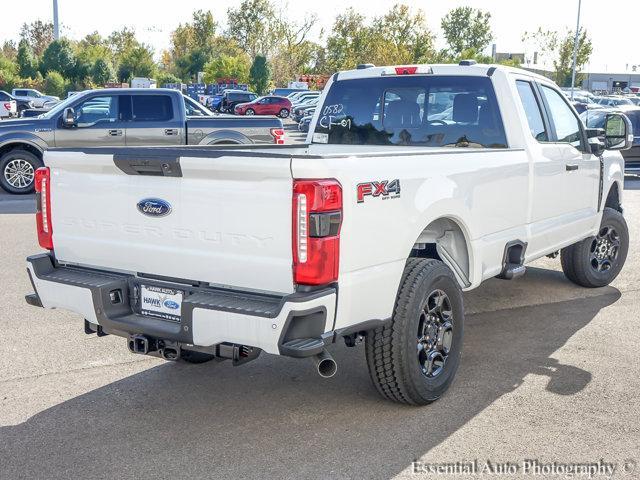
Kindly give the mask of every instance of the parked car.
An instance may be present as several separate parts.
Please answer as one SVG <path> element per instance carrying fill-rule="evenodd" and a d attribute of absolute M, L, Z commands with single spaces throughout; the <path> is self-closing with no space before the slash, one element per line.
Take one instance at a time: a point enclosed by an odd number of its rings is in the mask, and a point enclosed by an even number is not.
<path fill-rule="evenodd" d="M 281 120 L 276 118 L 244 118 L 227 115 L 212 116 L 210 111 L 191 99 L 187 100 L 180 91 L 169 89 L 136 89 L 119 88 L 85 91 L 65 100 L 51 110 L 41 113 L 37 117 L 3 121 L 0 125 L 0 186 L 9 192 L 19 194 L 33 191 L 34 171 L 42 165 L 43 152 L 52 147 L 96 147 L 145 145 L 162 146 L 240 144 L 271 144 L 283 142 L 284 132 Z"/>
<path fill-rule="evenodd" d="M 18 112 L 17 103 L 15 99 L 10 95 L 4 91 L 0 91 L 0 119 L 12 118 L 18 116 Z"/>
<path fill-rule="evenodd" d="M 18 88 L 12 90 L 12 95 L 17 99 L 28 101 L 30 101 L 35 108 L 43 108 L 50 107 L 60 101 L 60 98 L 56 96 L 52 96 L 43 94 L 37 90 L 33 89 L 28 89 Z"/>
<path fill-rule="evenodd" d="M 238 115 L 275 115 L 281 118 L 286 118 L 290 115 L 291 109 L 291 103 L 286 97 L 273 96 L 268 96 L 260 97 L 250 102 L 237 104 L 234 109 L 234 113 Z"/>
<path fill-rule="evenodd" d="M 227 113 L 234 113 L 235 106 L 241 103 L 245 103 L 250 102 L 258 98 L 258 95 L 254 93 L 241 90 L 227 90 L 223 93 L 220 105 L 220 111 Z"/>
<path fill-rule="evenodd" d="M 293 112 L 292 118 L 295 122 L 299 122 L 302 118 L 311 114 L 314 112 L 318 102 L 315 102 L 310 104 L 304 105 L 293 109 L 294 113 Z"/>
<path fill-rule="evenodd" d="M 298 124 L 298 130 L 305 133 L 309 131 L 310 125 L 313 118 L 312 115 L 307 115 L 300 120 Z"/>
<path fill-rule="evenodd" d="M 298 92 L 288 96 L 287 98 L 291 101 L 292 104 L 296 104 L 312 98 L 317 98 L 321 95 L 321 91 L 304 91 L 302 92 Z"/>
<path fill-rule="evenodd" d="M 622 151 L 622 155 L 625 161 L 625 173 L 640 175 L 640 107 L 624 105 L 613 108 L 608 108 L 604 110 L 584 112 L 580 116 L 587 127 L 594 128 L 604 129 L 608 115 L 612 113 L 622 113 L 628 117 L 632 125 L 633 135 L 634 139 L 630 149 Z"/>
<path fill-rule="evenodd" d="M 624 105 L 634 105 L 628 98 L 615 96 L 606 96 L 604 97 L 596 97 L 595 101 L 600 104 L 605 106 L 614 107 Z"/>
<path fill-rule="evenodd" d="M 270 95 L 281 96 L 288 96 L 294 93 L 303 92 L 308 91 L 308 89 L 286 88 L 276 88 L 270 92 Z"/>
<path fill-rule="evenodd" d="M 212 110 L 215 111 L 219 111 L 222 99 L 222 94 L 214 94 L 209 97 L 207 106 Z"/>
<path fill-rule="evenodd" d="M 16 107 L 17 117 L 21 116 L 25 110 L 33 108 L 33 102 L 30 100 L 26 100 L 17 98 L 5 91 L 0 91 L 0 100 L 14 100 L 16 103 Z"/>
<path fill-rule="evenodd" d="M 344 342 L 349 348 L 363 342 L 371 380 L 382 397 L 405 404 L 424 405 L 439 399 L 451 385 L 461 360 L 465 318 L 463 290 L 471 290 L 496 276 L 509 281 L 525 274 L 526 264 L 561 250 L 561 266 L 568 280 L 583 287 L 602 287 L 613 281 L 624 267 L 630 238 L 622 210 L 623 181 L 621 149 L 629 147 L 629 120 L 621 114 L 609 114 L 607 132 L 587 130 L 555 83 L 529 71 L 490 65 L 420 65 L 370 68 L 337 73 L 328 81 L 326 97 L 313 118 L 305 146 L 192 149 L 187 148 L 67 149 L 47 152 L 36 179 L 41 205 L 35 217 L 39 244 L 46 251 L 26 259 L 32 292 L 25 299 L 32 306 L 75 311 L 87 334 L 122 336 L 132 353 L 193 362 L 230 358 L 235 366 L 256 359 L 263 350 L 269 354 L 311 359 L 320 376 L 331 377 L 338 369 L 326 346 Z M 431 92 L 446 91 L 453 114 L 450 123 L 428 121 Z M 500 355 L 500 343 L 485 346 L 490 355 Z M 508 368 L 514 359 L 504 358 L 503 368 Z M 446 416 L 446 408 L 430 412 Z"/>

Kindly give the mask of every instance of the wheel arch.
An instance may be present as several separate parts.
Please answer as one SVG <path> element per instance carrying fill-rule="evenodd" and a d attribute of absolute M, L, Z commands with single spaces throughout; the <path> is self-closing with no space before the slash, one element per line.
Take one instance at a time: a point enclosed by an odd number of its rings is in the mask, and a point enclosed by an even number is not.
<path fill-rule="evenodd" d="M 201 145 L 212 145 L 225 143 L 228 144 L 249 144 L 253 143 L 249 138 L 240 132 L 231 130 L 221 130 L 219 131 L 213 132 L 204 137 L 199 143 Z"/>
<path fill-rule="evenodd" d="M 44 149 L 39 145 L 33 142 L 26 140 L 20 140 L 18 141 L 11 141 L 4 143 L 0 144 L 0 157 L 12 150 L 18 149 L 22 149 L 27 151 L 35 155 L 42 161 Z"/>
<path fill-rule="evenodd" d="M 621 194 L 622 188 L 619 181 L 615 180 L 617 181 L 613 181 L 605 198 L 604 207 L 611 208 L 622 213 L 623 211 Z"/>
<path fill-rule="evenodd" d="M 472 250 L 467 227 L 459 218 L 452 216 L 441 216 L 429 222 L 420 232 L 411 246 L 408 258 L 432 258 L 440 260 L 452 270 L 458 282 L 463 289 L 471 286 L 473 273 Z"/>

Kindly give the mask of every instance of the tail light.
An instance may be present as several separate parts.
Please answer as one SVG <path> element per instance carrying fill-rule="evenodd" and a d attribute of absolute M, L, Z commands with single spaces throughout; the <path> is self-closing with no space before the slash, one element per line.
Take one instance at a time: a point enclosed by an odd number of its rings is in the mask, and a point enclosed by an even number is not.
<path fill-rule="evenodd" d="M 280 128 L 273 128 L 275 129 L 271 129 L 271 135 L 272 135 L 274 139 L 274 143 L 280 145 L 284 144 L 284 137 L 285 133 L 284 129 Z"/>
<path fill-rule="evenodd" d="M 397 75 L 411 75 L 416 74 L 418 70 L 418 66 L 403 66 L 399 67 L 395 67 L 395 71 Z"/>
<path fill-rule="evenodd" d="M 308 285 L 324 285 L 338 280 L 339 260 L 340 230 L 342 218 L 342 188 L 338 181 L 333 179 L 319 179 L 315 180 L 295 180 L 293 187 L 293 267 L 294 283 Z"/>
<path fill-rule="evenodd" d="M 36 212 L 36 220 L 38 240 L 41 247 L 52 250 L 53 248 L 51 214 L 50 177 L 50 170 L 47 166 L 36 169 L 35 176 L 36 203 L 37 207 Z"/>
<path fill-rule="evenodd" d="M 9 101 L 9 103 L 4 103 L 4 108 L 8 111 L 12 110 L 12 105 Z"/>

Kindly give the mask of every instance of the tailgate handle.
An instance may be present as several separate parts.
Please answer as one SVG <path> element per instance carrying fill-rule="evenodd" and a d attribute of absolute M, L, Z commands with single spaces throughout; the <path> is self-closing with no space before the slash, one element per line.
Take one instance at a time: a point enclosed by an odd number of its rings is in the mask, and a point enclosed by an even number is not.
<path fill-rule="evenodd" d="M 182 177 L 182 173 L 180 163 L 180 157 L 164 155 L 148 155 L 144 156 L 129 154 L 113 154 L 114 162 L 117 168 L 129 175 L 165 176 L 166 177 Z"/>

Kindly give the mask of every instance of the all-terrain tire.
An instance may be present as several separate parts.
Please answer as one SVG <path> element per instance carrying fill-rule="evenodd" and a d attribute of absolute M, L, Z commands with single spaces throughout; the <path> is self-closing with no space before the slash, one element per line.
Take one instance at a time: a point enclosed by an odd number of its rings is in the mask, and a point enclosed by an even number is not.
<path fill-rule="evenodd" d="M 441 397 L 451 384 L 459 364 L 462 345 L 464 322 L 464 310 L 461 290 L 451 270 L 441 261 L 430 259 L 410 258 L 407 262 L 398 293 L 391 323 L 367 333 L 365 349 L 367 362 L 372 381 L 380 394 L 389 400 L 414 405 L 423 405 L 431 403 Z M 436 290 L 446 294 L 452 327 L 450 347 L 446 360 L 437 376 L 429 376 L 424 370 L 419 358 L 420 331 L 424 323 L 425 305 Z"/>
<path fill-rule="evenodd" d="M 597 236 L 588 238 L 561 250 L 561 263 L 564 274 L 572 283 L 588 288 L 602 287 L 609 284 L 617 277 L 624 265 L 628 253 L 629 243 L 629 236 L 627 224 L 622 214 L 614 209 L 605 207 L 600 228 Z"/>

